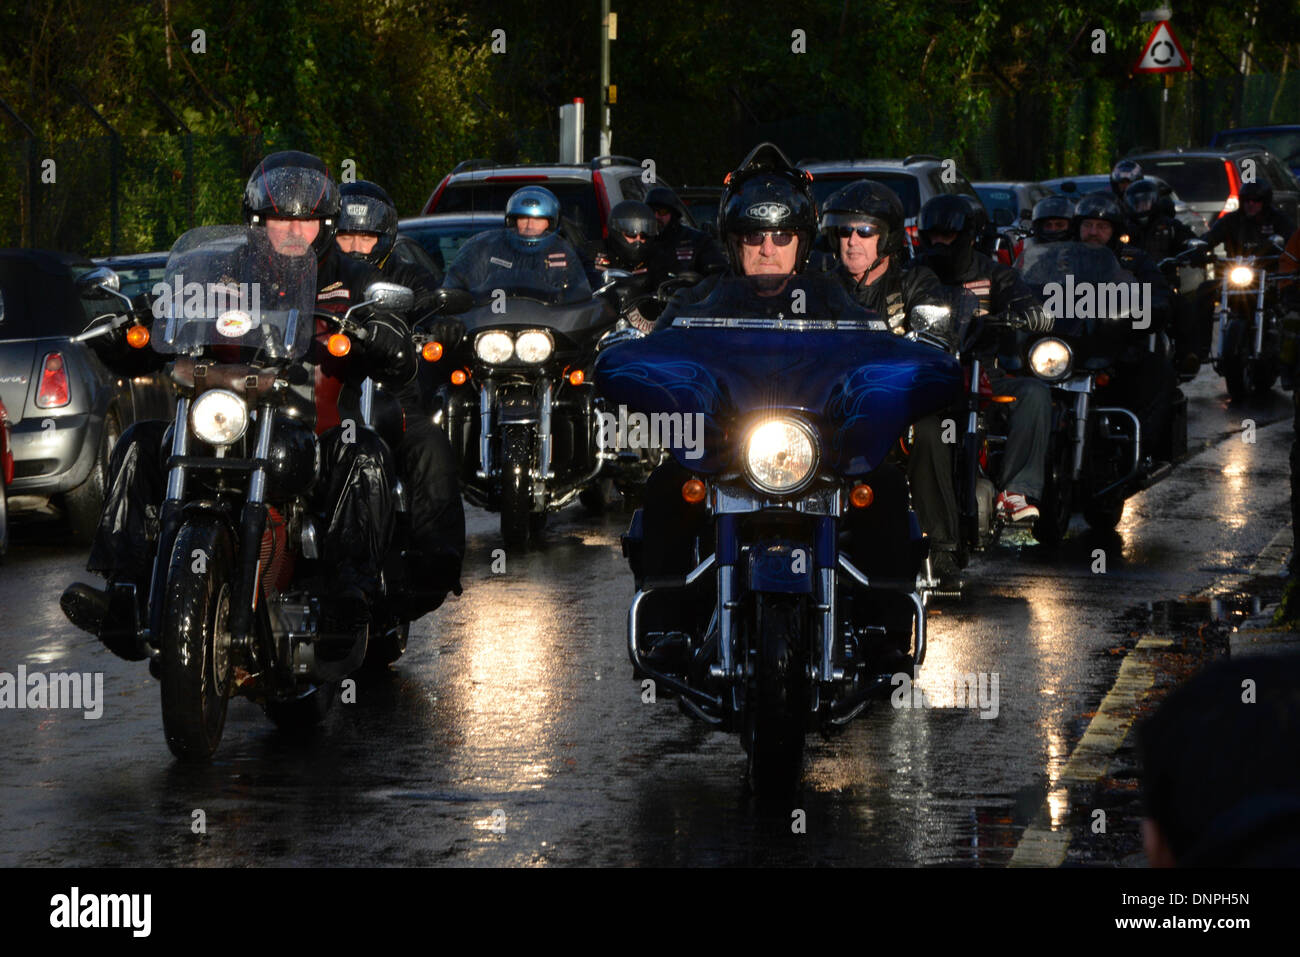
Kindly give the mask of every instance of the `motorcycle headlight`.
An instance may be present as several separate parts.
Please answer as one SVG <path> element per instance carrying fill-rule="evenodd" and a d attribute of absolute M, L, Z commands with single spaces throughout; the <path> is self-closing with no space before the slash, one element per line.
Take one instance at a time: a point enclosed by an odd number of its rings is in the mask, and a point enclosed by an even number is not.
<path fill-rule="evenodd" d="M 787 493 L 795 490 L 813 477 L 818 459 L 817 444 L 812 430 L 803 422 L 790 418 L 775 418 L 762 423 L 752 429 L 745 443 L 745 467 L 749 479 L 762 492 Z"/>
<path fill-rule="evenodd" d="M 1032 370 L 1039 378 L 1049 381 L 1057 381 L 1070 374 L 1072 355 L 1069 346 L 1058 338 L 1044 338 L 1035 343 L 1030 349 L 1029 360 Z"/>
<path fill-rule="evenodd" d="M 217 447 L 229 446 L 245 434 L 248 423 L 248 411 L 244 400 L 234 393 L 226 390 L 216 389 L 203 392 L 193 404 L 190 414 L 190 425 L 195 435 L 204 442 Z"/>
<path fill-rule="evenodd" d="M 1254 279 L 1254 272 L 1250 267 L 1239 265 L 1232 268 L 1229 273 L 1229 283 L 1235 286 L 1244 287 L 1252 284 Z"/>
<path fill-rule="evenodd" d="M 490 331 L 479 336 L 475 343 L 475 352 L 479 359 L 488 364 L 499 364 L 509 361 L 514 353 L 514 342 L 508 333 L 501 331 Z"/>
<path fill-rule="evenodd" d="M 543 362 L 549 358 L 554 350 L 553 341 L 548 333 L 538 330 L 531 330 L 520 333 L 515 342 L 515 353 L 519 359 L 525 362 L 534 364 Z"/>

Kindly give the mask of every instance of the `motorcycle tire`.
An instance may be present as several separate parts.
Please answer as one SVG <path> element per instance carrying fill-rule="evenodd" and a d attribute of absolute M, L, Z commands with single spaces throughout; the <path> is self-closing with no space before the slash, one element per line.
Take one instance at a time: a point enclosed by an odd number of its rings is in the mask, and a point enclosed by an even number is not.
<path fill-rule="evenodd" d="M 403 620 L 374 635 L 368 643 L 362 668 L 371 671 L 384 670 L 389 665 L 397 661 L 405 652 L 409 638 L 410 622 Z"/>
<path fill-rule="evenodd" d="M 1034 522 L 1032 531 L 1035 539 L 1042 545 L 1050 547 L 1058 545 L 1067 533 L 1073 512 L 1072 503 L 1072 459 L 1070 446 L 1063 442 L 1060 449 L 1052 456 L 1045 478 L 1039 519 Z"/>
<path fill-rule="evenodd" d="M 523 425 L 507 425 L 502 428 L 502 455 L 500 513 L 500 528 L 502 537 L 508 546 L 526 545 L 529 537 L 533 495 L 532 491 L 531 463 L 532 453 L 531 428 Z"/>
<path fill-rule="evenodd" d="M 185 524 L 178 533 L 171 552 L 163 598 L 160 668 L 163 726 L 169 748 L 176 757 L 185 762 L 209 762 L 221 739 L 233 678 L 230 635 L 227 626 L 234 583 L 231 574 L 235 553 L 227 529 L 214 522 Z M 199 552 L 205 557 L 199 565 Z"/>
<path fill-rule="evenodd" d="M 1112 500 L 1090 502 L 1084 509 L 1084 517 L 1090 528 L 1097 531 L 1113 531 L 1121 521 L 1125 506 L 1125 501 L 1121 499 L 1117 503 Z"/>
<path fill-rule="evenodd" d="M 1258 399 L 1263 399 L 1269 396 L 1278 376 L 1277 361 L 1267 357 L 1256 360 L 1248 360 L 1246 367 L 1246 381 L 1251 396 Z"/>
<path fill-rule="evenodd" d="M 323 721 L 332 707 L 340 686 L 340 682 L 331 682 L 315 687 L 304 695 L 287 701 L 268 699 L 264 705 L 265 713 L 281 732 L 290 736 L 300 736 L 312 733 Z"/>
<path fill-rule="evenodd" d="M 806 639 L 800 628 L 803 617 L 798 600 L 757 594 L 754 604 L 750 645 L 757 667 L 746 693 L 744 742 L 748 753 L 748 777 L 751 788 L 761 800 L 778 799 L 792 794 L 799 784 L 802 768 L 806 718 L 808 707 L 805 667 Z"/>

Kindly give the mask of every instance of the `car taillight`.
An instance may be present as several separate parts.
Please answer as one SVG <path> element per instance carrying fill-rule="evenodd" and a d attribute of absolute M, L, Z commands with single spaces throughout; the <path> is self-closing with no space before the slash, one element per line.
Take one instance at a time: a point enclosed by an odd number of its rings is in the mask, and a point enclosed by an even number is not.
<path fill-rule="evenodd" d="M 443 179 L 433 193 L 425 207 L 423 214 L 429 215 L 435 212 L 439 200 L 451 177 L 449 173 Z"/>
<path fill-rule="evenodd" d="M 70 390 L 62 356 L 58 353 L 50 353 L 45 358 L 35 405 L 40 408 L 55 408 L 67 405 L 70 400 Z"/>
<path fill-rule="evenodd" d="M 1230 191 L 1223 208 L 1219 213 L 1216 219 L 1238 209 L 1240 204 L 1239 195 L 1241 180 L 1235 165 L 1231 160 L 1224 160 L 1225 169 L 1228 177 Z"/>
<path fill-rule="evenodd" d="M 608 238 L 608 227 L 607 223 L 610 207 L 608 194 L 601 172 L 594 172 L 593 179 L 596 189 L 601 226 L 602 238 Z"/>

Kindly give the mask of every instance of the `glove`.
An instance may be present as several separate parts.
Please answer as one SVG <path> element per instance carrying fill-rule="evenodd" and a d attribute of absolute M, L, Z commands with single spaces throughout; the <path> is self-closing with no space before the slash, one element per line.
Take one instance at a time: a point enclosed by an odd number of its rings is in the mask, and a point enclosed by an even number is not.
<path fill-rule="evenodd" d="M 365 326 L 364 354 L 369 375 L 379 381 L 391 384 L 400 384 L 409 380 L 416 370 L 415 354 L 405 322 L 396 313 L 376 312 Z"/>
<path fill-rule="evenodd" d="M 424 321 L 420 325 L 419 330 L 422 334 L 431 336 L 436 341 L 442 345 L 445 355 L 453 352 L 465 338 L 466 330 L 464 323 L 455 317 L 436 317 Z"/>

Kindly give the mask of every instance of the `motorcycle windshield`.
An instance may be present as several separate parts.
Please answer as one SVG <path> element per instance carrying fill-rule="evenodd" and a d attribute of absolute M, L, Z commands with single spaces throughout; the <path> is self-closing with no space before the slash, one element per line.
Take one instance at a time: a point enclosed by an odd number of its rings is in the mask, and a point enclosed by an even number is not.
<path fill-rule="evenodd" d="M 1020 268 L 1025 281 L 1044 302 L 1044 310 L 1055 319 L 1054 332 L 1059 335 L 1081 337 L 1121 327 L 1129 328 L 1143 302 L 1149 303 L 1149 295 L 1142 299 L 1134 276 L 1122 268 L 1110 248 L 1071 241 L 1037 244 L 1027 248 Z"/>
<path fill-rule="evenodd" d="M 272 245 L 265 229 L 240 226 L 211 226 L 189 230 L 172 246 L 163 280 L 153 287 L 155 320 L 151 342 L 157 352 L 200 356 L 214 346 L 234 347 L 243 361 L 292 359 L 305 355 L 314 331 L 313 310 L 316 297 L 316 258 L 309 245 L 302 255 L 281 255 Z"/>
<path fill-rule="evenodd" d="M 715 473 L 736 467 L 742 429 L 760 419 L 784 413 L 800 416 L 818 431 L 825 465 L 840 475 L 857 476 L 876 468 L 913 421 L 944 408 L 960 396 L 962 377 L 957 359 L 936 347 L 894 336 L 870 313 L 853 303 L 831 277 L 807 276 L 722 280 L 712 295 L 678 314 L 672 328 L 608 348 L 597 359 L 595 374 L 608 414 L 685 415 L 700 427 L 676 431 L 704 436 L 700 444 L 672 446 L 673 457 L 692 472 Z"/>
<path fill-rule="evenodd" d="M 618 317 L 604 299 L 587 298 L 581 302 L 565 304 L 548 304 L 528 298 L 510 298 L 508 294 L 501 306 L 493 304 L 478 306 L 459 315 L 470 335 L 489 328 L 546 328 L 577 339 L 604 329 L 615 322 Z"/>

